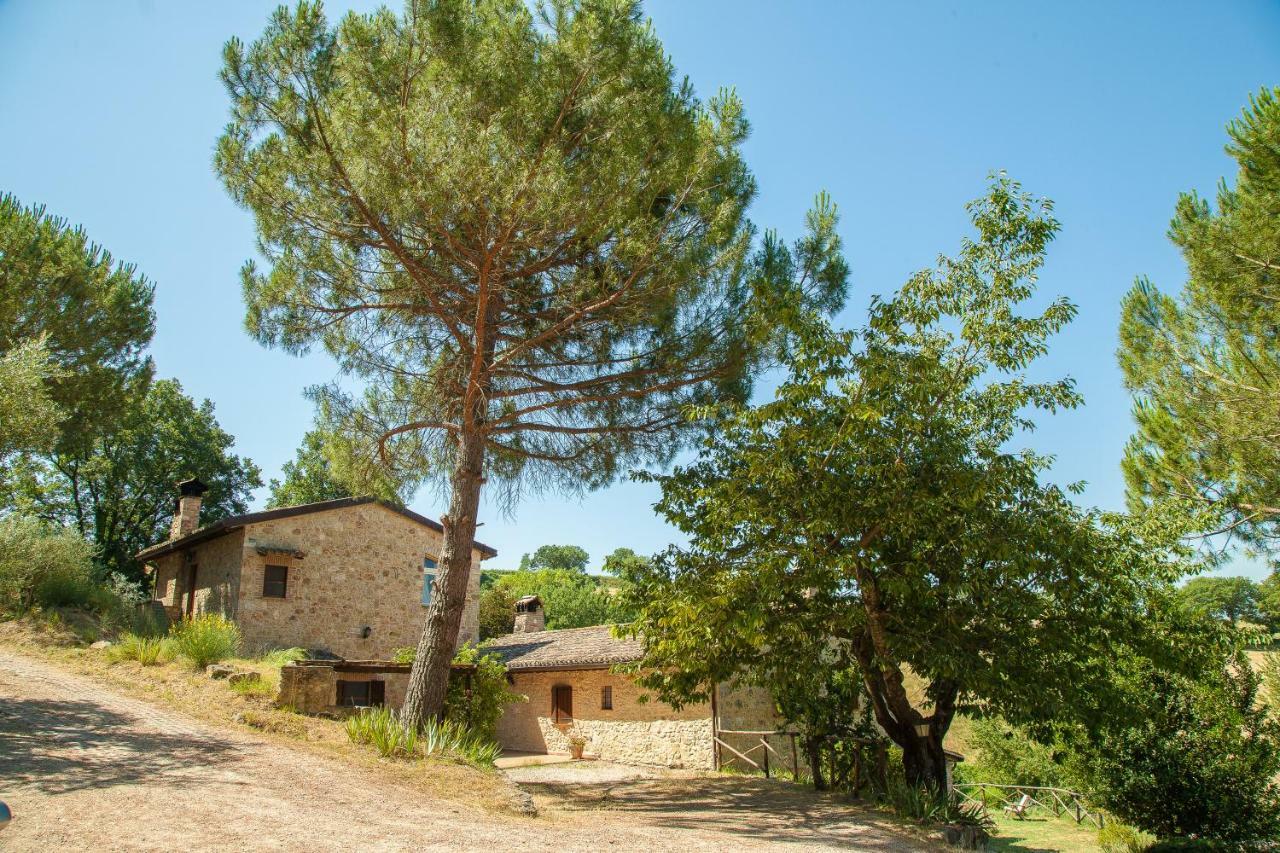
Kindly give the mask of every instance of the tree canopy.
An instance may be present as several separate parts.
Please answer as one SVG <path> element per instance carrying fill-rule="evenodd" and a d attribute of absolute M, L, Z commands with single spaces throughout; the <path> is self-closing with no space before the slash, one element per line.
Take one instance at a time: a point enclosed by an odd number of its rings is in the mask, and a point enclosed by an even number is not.
<path fill-rule="evenodd" d="M 1229 125 L 1227 152 L 1240 164 L 1235 185 L 1220 184 L 1215 207 L 1192 191 L 1180 196 L 1168 234 L 1187 262 L 1188 276 L 1179 295 L 1166 294 L 1145 278 L 1139 280 L 1123 301 L 1119 357 L 1127 385 L 1133 394 L 1137 431 L 1127 447 L 1123 466 L 1131 500 L 1136 507 L 1164 500 L 1184 505 L 1198 533 L 1225 531 L 1267 551 L 1273 548 L 1280 516 L 1280 445 L 1273 425 L 1280 402 L 1280 342 L 1275 334 L 1280 314 L 1280 90 L 1265 90 L 1253 97 L 1244 115 Z"/>
<path fill-rule="evenodd" d="M 90 241 L 85 231 L 47 213 L 43 207 L 23 207 L 14 196 L 0 194 L 0 336 L 0 358 L 41 340 L 53 369 L 43 374 L 49 397 L 65 413 L 53 435 L 59 451 L 78 452 L 118 417 L 127 396 L 146 386 L 153 369 L 145 350 L 154 333 L 153 287 L 132 265 L 115 262 L 108 251 Z"/>
<path fill-rule="evenodd" d="M 1231 622 L 1256 619 L 1258 615 L 1258 585 L 1246 577 L 1206 577 L 1194 577 L 1178 590 L 1178 597 L 1181 602 L 1196 613 Z"/>
<path fill-rule="evenodd" d="M 262 343 L 296 352 L 323 346 L 364 389 L 357 395 L 333 387 L 316 390 L 326 416 L 403 483 L 446 482 L 450 497 L 437 582 L 403 712 L 417 724 L 439 711 L 457 634 L 483 482 L 513 501 L 522 487 L 576 490 L 603 485 L 633 465 L 670 458 L 689 435 L 686 406 L 746 397 L 753 376 L 779 348 L 765 307 L 806 305 L 827 311 L 842 304 L 846 277 L 831 202 L 820 196 L 805 236 L 791 249 L 770 233 L 761 242 L 745 214 L 756 187 L 739 151 L 749 129 L 738 97 L 726 90 L 704 102 L 680 79 L 634 0 L 551 0 L 530 5 L 520 0 L 413 0 L 401 16 L 384 9 L 329 24 L 317 2 L 276 11 L 259 40 L 227 42 L 222 75 L 231 100 L 231 118 L 217 146 L 214 166 L 234 199 L 253 212 L 266 269 L 248 262 L 242 270 L 248 328 Z"/>
<path fill-rule="evenodd" d="M 142 579 L 141 567 L 133 557 L 138 551 L 167 538 L 173 514 L 177 480 L 197 476 L 210 487 L 201 507 L 201 524 L 247 511 L 251 490 L 262 485 L 259 469 L 252 461 L 232 454 L 234 438 L 218 426 L 211 401 L 196 404 L 174 379 L 155 381 L 139 399 L 128 399 L 117 423 L 108 434 L 98 436 L 79 453 L 56 453 L 48 458 L 29 458 L 22 470 L 17 505 L 32 514 L 74 528 L 94 543 L 103 572 L 117 572 L 132 580 Z"/>
<path fill-rule="evenodd" d="M 543 545 L 536 549 L 532 555 L 527 554 L 522 557 L 520 569 L 527 570 L 553 569 L 585 573 L 590 559 L 588 552 L 579 546 L 571 545 Z"/>
<path fill-rule="evenodd" d="M 916 275 L 892 298 L 873 299 L 867 323 L 858 332 L 838 333 L 811 317 L 773 400 L 755 409 L 733 408 L 695 461 L 662 478 L 658 510 L 690 540 L 659 555 L 651 569 L 629 573 L 640 618 L 632 627 L 646 644 L 644 682 L 675 702 L 703 698 L 711 684 L 767 662 L 772 638 L 796 630 L 844 644 L 860 671 L 877 723 L 902 750 L 908 779 L 940 786 L 944 777 L 943 738 L 959 709 L 999 713 L 1019 722 L 1115 712 L 1106 703 L 1111 658 L 1126 651 L 1163 658 L 1178 644 L 1164 642 L 1180 611 L 1170 605 L 1171 582 L 1183 569 L 1163 549 L 1169 531 L 1154 517 L 1143 522 L 1077 509 L 1062 488 L 1040 482 L 1050 459 L 1006 445 L 1035 426 L 1031 413 L 1075 406 L 1080 400 L 1071 379 L 1034 381 L 1029 368 L 1076 309 L 1062 298 L 1037 313 L 1022 313 L 1057 225 L 1048 202 L 1033 199 L 1001 175 L 969 210 L 976 233 L 954 257 Z M 904 685 L 908 671 L 924 680 L 924 701 L 913 698 Z"/>
<path fill-rule="evenodd" d="M 59 372 L 51 361 L 42 338 L 22 343 L 0 355 L 0 483 L 6 479 L 7 461 L 13 453 L 48 451 L 53 449 L 59 425 L 66 413 L 54 402 L 49 392 L 49 383 Z"/>

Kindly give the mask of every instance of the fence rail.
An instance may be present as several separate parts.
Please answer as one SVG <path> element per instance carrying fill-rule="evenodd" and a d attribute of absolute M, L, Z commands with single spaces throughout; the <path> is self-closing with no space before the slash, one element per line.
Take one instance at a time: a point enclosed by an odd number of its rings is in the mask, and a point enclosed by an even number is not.
<path fill-rule="evenodd" d="M 988 796 L 989 791 L 999 798 L 1001 811 L 1019 815 L 1032 808 L 1038 808 L 1051 812 L 1057 817 L 1067 814 L 1078 824 L 1088 821 L 1100 829 L 1105 825 L 1105 818 L 1102 811 L 1088 807 L 1081 794 L 1065 789 L 1039 786 L 1005 785 L 982 783 L 960 783 L 953 786 L 964 801 L 979 804 L 985 814 L 989 813 Z"/>

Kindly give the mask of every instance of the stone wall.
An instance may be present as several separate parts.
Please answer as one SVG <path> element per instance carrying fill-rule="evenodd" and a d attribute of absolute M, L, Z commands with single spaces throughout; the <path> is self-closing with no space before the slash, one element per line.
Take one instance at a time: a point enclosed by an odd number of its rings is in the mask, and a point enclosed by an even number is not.
<path fill-rule="evenodd" d="M 761 735 L 727 735 L 724 731 L 771 731 L 788 729 L 786 722 L 776 712 L 776 706 L 766 688 L 733 684 L 719 684 L 717 688 L 717 708 L 721 741 L 759 764 L 763 759 L 764 749 L 760 747 Z M 792 740 L 790 736 L 778 735 L 763 737 L 777 754 L 770 754 L 770 763 L 775 766 L 782 764 L 789 768 L 792 766 Z M 731 750 L 721 747 L 721 765 L 751 771 L 755 769 L 735 756 Z M 799 765 L 804 766 L 803 756 L 799 756 Z"/>
<path fill-rule="evenodd" d="M 239 587 L 239 569 L 244 536 L 242 531 L 234 531 L 228 534 L 179 552 L 169 554 L 155 560 L 156 575 L 154 599 L 160 601 L 171 620 L 181 619 L 185 614 L 189 565 L 196 565 L 196 581 L 195 614 L 215 613 L 231 618 L 236 618 Z"/>
<path fill-rule="evenodd" d="M 326 650 L 347 659 L 389 659 L 396 648 L 417 645 L 428 609 L 421 603 L 424 555 L 438 558 L 442 543 L 441 534 L 374 502 L 252 524 L 245 528 L 237 615 L 248 649 L 297 646 Z M 481 555 L 476 550 L 473 557 L 459 639 L 459 644 L 478 638 L 479 567 Z M 284 599 L 263 596 L 263 574 L 268 564 L 288 566 L 287 592 Z M 289 551 L 301 551 L 303 557 L 289 556 Z M 368 626 L 369 637 L 361 636 Z"/>
<path fill-rule="evenodd" d="M 291 664 L 281 668 L 280 686 L 276 701 L 278 707 L 286 707 L 300 713 L 317 714 L 349 714 L 352 709 L 339 707 L 337 703 L 337 681 L 367 681 L 376 680 L 384 682 L 385 704 L 396 710 L 403 704 L 408 684 L 409 667 L 387 663 L 385 670 L 378 672 L 344 671 L 340 665 L 332 666 L 312 664 Z"/>
<path fill-rule="evenodd" d="M 606 668 L 555 672 L 512 672 L 513 691 L 527 696 L 529 701 L 508 706 L 498 725 L 498 738 L 504 749 L 543 753 L 568 753 L 570 736 L 579 735 L 587 739 L 586 753 L 600 758 L 625 763 L 704 769 L 712 768 L 712 734 L 709 704 L 689 705 L 678 711 L 652 697 L 644 704 L 638 700 L 644 692 L 627 676 L 610 673 Z M 572 686 L 573 723 L 556 724 L 552 714 L 552 688 L 558 685 Z M 612 710 L 602 710 L 602 687 L 612 688 Z"/>

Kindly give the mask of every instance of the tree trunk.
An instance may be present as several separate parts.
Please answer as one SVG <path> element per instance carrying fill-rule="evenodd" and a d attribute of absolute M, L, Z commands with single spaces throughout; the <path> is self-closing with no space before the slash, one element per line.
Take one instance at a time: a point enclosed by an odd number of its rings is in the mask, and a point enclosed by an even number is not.
<path fill-rule="evenodd" d="M 401 717 L 402 722 L 421 729 L 429 718 L 438 718 L 444 709 L 451 663 L 454 655 L 470 577 L 478 508 L 482 483 L 485 439 L 482 434 L 463 435 L 459 440 L 455 466 L 451 479 L 451 497 L 448 515 L 443 518 L 443 545 L 435 588 L 410 675 Z"/>
<path fill-rule="evenodd" d="M 821 739 L 814 737 L 805 739 L 804 747 L 811 770 L 813 784 L 816 791 L 825 791 L 828 787 L 821 770 Z"/>
<path fill-rule="evenodd" d="M 942 742 L 942 736 L 931 733 L 925 736 L 916 735 L 908 739 L 911 743 L 899 744 L 903 750 L 903 765 L 907 782 L 917 786 L 925 786 L 937 791 L 945 791 L 947 784 L 946 760 Z"/>

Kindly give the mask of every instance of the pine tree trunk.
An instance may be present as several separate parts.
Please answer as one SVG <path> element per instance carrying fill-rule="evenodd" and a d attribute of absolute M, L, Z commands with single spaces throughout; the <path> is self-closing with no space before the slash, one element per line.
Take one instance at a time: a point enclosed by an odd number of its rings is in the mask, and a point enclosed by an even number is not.
<path fill-rule="evenodd" d="M 451 497 L 448 515 L 442 519 L 444 534 L 436 585 L 410 674 L 401 720 L 420 729 L 432 718 L 438 718 L 444 709 L 451 663 L 454 655 L 470 577 L 478 508 L 483 478 L 484 436 L 477 434 L 462 436 L 459 441 L 454 471 L 451 478 Z"/>

